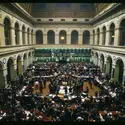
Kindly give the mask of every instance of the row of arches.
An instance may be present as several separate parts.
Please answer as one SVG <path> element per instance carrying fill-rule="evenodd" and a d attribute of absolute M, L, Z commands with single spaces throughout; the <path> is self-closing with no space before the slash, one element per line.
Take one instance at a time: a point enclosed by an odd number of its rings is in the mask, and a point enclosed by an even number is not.
<path fill-rule="evenodd" d="M 113 60 L 111 56 L 109 56 L 106 58 L 106 62 L 105 63 L 105 58 L 103 54 L 100 55 L 100 59 L 99 61 L 99 56 L 97 52 L 95 54 L 95 58 L 94 62 L 97 66 L 99 62 L 100 64 L 100 68 L 101 72 L 104 72 L 111 75 L 112 79 L 113 77 L 115 81 L 117 81 L 121 83 L 123 83 L 123 77 L 124 67 L 124 63 L 122 59 L 120 58 L 119 58 L 115 60 L 117 61 L 113 62 Z M 92 56 L 94 56 L 94 54 L 92 51 Z M 112 63 L 114 63 L 116 63 L 114 64 Z"/>
<path fill-rule="evenodd" d="M 118 28 L 115 24 L 115 23 L 112 22 L 109 26 L 103 26 L 102 28 L 98 28 L 95 30 L 93 30 L 93 44 L 96 45 L 96 44 L 99 45 L 100 43 L 100 37 L 102 38 L 101 40 L 102 40 L 101 43 L 102 41 L 101 45 L 106 45 L 106 40 L 110 41 L 109 42 L 108 41 L 109 45 L 114 45 L 115 39 L 116 37 L 120 37 L 117 39 L 120 41 L 117 41 L 119 46 L 125 46 L 125 19 L 122 19 Z M 118 29 L 119 33 L 120 34 L 116 33 L 115 35 L 115 33 Z M 101 36 L 102 33 L 102 37 Z M 106 38 L 107 36 L 107 39 Z"/>
<path fill-rule="evenodd" d="M 55 32 L 53 30 L 49 30 L 47 33 L 47 40 L 48 42 L 46 43 L 51 44 L 55 44 Z M 62 30 L 59 32 L 59 44 L 66 44 L 67 42 L 67 35 L 66 31 Z M 87 30 L 85 30 L 82 35 L 82 44 L 89 44 L 90 42 L 90 32 Z M 44 41 L 43 36 L 43 32 L 41 30 L 37 30 L 39 31 L 36 31 L 36 44 L 43 44 L 43 39 Z M 74 30 L 71 32 L 71 44 L 78 44 L 78 31 Z"/>
<path fill-rule="evenodd" d="M 31 44 L 29 43 L 31 42 L 32 45 L 33 43 L 33 28 L 30 33 L 30 29 L 28 27 L 27 30 L 24 24 L 22 27 L 22 28 L 21 30 L 18 22 L 15 22 L 14 27 L 14 29 L 11 27 L 11 25 L 10 20 L 6 17 L 4 20 L 4 31 L 5 41 L 5 45 L 12 45 L 12 39 L 11 37 L 14 37 L 13 39 L 15 39 L 15 45 L 19 45 L 20 43 L 20 39 L 22 39 L 22 44 Z M 12 30 L 14 30 L 14 34 L 14 36 L 12 36 Z M 22 34 L 22 38 L 20 38 L 20 31 Z M 30 41 L 30 37 L 31 37 L 31 41 Z M 27 39 L 27 43 L 26 43 L 26 39 Z M 28 35 L 25 35 L 26 34 Z"/>
<path fill-rule="evenodd" d="M 8 59 L 5 67 L 6 67 L 6 71 L 4 74 L 5 68 L 4 70 L 4 65 L 1 61 L 0 64 L 0 80 L 1 80 L 0 84 L 0 88 L 4 88 L 5 86 L 5 82 L 9 83 L 9 81 L 15 81 L 15 78 L 19 75 L 21 74 L 26 70 L 27 66 L 33 62 L 33 52 L 32 52 L 27 53 L 29 54 L 25 53 L 22 58 L 20 55 L 18 55 L 16 60 L 12 57 L 11 57 Z"/>

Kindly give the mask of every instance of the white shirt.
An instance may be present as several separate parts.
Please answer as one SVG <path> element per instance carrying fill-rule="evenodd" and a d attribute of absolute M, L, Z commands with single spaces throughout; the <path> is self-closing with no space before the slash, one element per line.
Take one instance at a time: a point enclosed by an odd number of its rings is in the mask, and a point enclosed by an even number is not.
<path fill-rule="evenodd" d="M 40 83 L 37 81 L 36 80 L 35 85 L 38 85 Z"/>

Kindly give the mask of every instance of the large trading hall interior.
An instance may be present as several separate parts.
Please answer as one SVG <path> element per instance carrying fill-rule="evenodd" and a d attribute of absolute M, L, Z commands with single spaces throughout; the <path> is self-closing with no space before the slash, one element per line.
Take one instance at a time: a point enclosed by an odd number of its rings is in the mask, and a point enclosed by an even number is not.
<path fill-rule="evenodd" d="M 7 121 L 16 121 L 20 120 L 25 121 L 82 121 L 89 121 L 93 122 L 102 121 L 114 121 L 125 120 L 125 51 L 125 4 L 121 3 L 0 3 L 0 120 Z"/>

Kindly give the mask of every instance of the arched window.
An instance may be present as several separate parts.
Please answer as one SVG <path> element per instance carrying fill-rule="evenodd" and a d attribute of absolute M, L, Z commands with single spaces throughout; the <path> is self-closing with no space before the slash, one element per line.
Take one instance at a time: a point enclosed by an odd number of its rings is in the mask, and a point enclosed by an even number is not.
<path fill-rule="evenodd" d="M 93 30 L 93 45 L 95 45 L 95 30 Z"/>
<path fill-rule="evenodd" d="M 55 42 L 55 35 L 54 31 L 50 30 L 49 30 L 47 34 L 48 45 L 49 44 L 54 44 Z"/>
<path fill-rule="evenodd" d="M 110 43 L 108 44 L 113 45 L 114 45 L 114 39 L 115 27 L 114 23 L 113 22 L 110 26 L 110 41 L 109 39 Z"/>
<path fill-rule="evenodd" d="M 74 30 L 73 32 L 72 30 L 71 37 L 71 44 L 78 44 L 78 32 Z"/>
<path fill-rule="evenodd" d="M 4 21 L 4 31 L 5 41 L 5 45 L 11 45 L 10 32 L 10 20 L 7 18 L 5 18 Z"/>
<path fill-rule="evenodd" d="M 22 29 L 22 43 L 25 44 L 25 26 L 23 24 Z"/>
<path fill-rule="evenodd" d="M 33 44 L 33 30 L 32 28 L 31 35 L 31 44 Z"/>
<path fill-rule="evenodd" d="M 115 69 L 114 80 L 118 82 L 122 83 L 123 77 L 124 64 L 122 60 L 120 59 L 119 58 L 116 62 Z"/>
<path fill-rule="evenodd" d="M 119 45 L 121 46 L 125 46 L 125 19 L 123 19 L 120 24 L 120 41 Z"/>
<path fill-rule="evenodd" d="M 99 45 L 100 37 L 100 29 L 98 27 L 97 32 L 97 45 Z"/>
<path fill-rule="evenodd" d="M 29 41 L 29 27 L 27 30 L 27 38 L 28 46 L 30 42 Z"/>
<path fill-rule="evenodd" d="M 66 35 L 66 31 L 62 30 L 61 32 L 60 30 L 59 37 L 59 44 L 66 44 L 67 39 Z"/>
<path fill-rule="evenodd" d="M 15 44 L 18 45 L 19 43 L 19 25 L 16 21 L 15 26 Z"/>
<path fill-rule="evenodd" d="M 105 45 L 106 37 L 106 27 L 104 25 L 103 30 L 103 38 L 102 45 Z"/>
<path fill-rule="evenodd" d="M 86 29 L 83 33 L 83 44 L 89 44 L 90 40 L 90 32 L 87 30 Z"/>
<path fill-rule="evenodd" d="M 38 30 L 36 33 L 36 44 L 43 44 L 43 35 L 42 31 Z"/>

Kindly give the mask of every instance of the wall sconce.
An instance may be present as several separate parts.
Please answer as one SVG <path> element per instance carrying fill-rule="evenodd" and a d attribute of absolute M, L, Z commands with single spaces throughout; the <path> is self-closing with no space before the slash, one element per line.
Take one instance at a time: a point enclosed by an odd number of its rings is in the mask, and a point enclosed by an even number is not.
<path fill-rule="evenodd" d="M 61 40 L 64 40 L 64 36 L 61 36 Z"/>
<path fill-rule="evenodd" d="M 114 35 L 111 36 L 114 37 Z"/>

